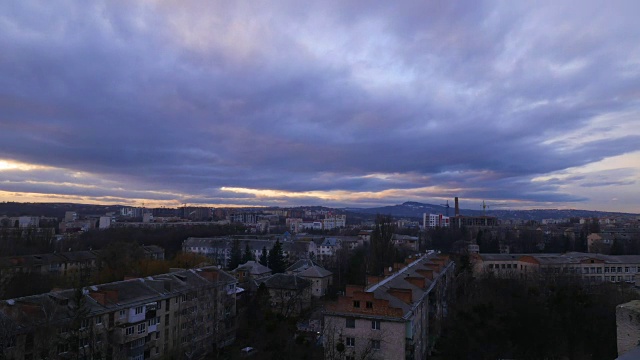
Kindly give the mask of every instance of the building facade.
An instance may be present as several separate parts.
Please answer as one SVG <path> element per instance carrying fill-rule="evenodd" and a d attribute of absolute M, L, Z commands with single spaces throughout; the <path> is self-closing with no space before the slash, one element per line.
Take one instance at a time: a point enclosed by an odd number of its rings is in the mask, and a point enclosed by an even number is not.
<path fill-rule="evenodd" d="M 199 358 L 233 342 L 235 338 L 235 307 L 236 279 L 213 266 L 75 289 L 51 292 L 44 294 L 8 300 L 0 302 L 0 317 L 3 327 L 0 333 L 5 358 L 24 359 L 56 358 L 111 359 L 159 359 L 164 357 L 183 358 Z"/>
<path fill-rule="evenodd" d="M 416 258 L 409 259 L 403 264 L 397 264 L 381 278 L 372 276 L 367 279 L 368 285 L 364 287 L 348 285 L 344 296 L 339 297 L 337 302 L 328 304 L 324 316 L 324 350 L 326 359 L 428 359 L 440 332 L 439 321 L 447 314 L 447 305 L 451 290 L 455 264 L 449 260 L 448 256 L 432 253 Z"/>
<path fill-rule="evenodd" d="M 595 283 L 600 282 L 633 282 L 636 274 L 640 274 L 640 255 L 609 255 L 573 252 L 562 254 L 477 254 L 473 255 L 474 269 L 475 274 L 490 273 L 496 276 L 525 278 L 529 276 L 550 275 L 570 275 L 579 276 L 583 281 Z"/>

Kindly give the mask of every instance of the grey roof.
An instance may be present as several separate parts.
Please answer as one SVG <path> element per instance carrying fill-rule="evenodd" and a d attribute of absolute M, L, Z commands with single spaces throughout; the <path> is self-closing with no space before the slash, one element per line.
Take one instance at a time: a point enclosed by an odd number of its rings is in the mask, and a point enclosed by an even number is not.
<path fill-rule="evenodd" d="M 411 312 L 414 305 L 427 293 L 431 290 L 431 285 L 437 280 L 441 273 L 433 271 L 433 280 L 426 279 L 426 284 L 425 288 L 418 287 L 412 284 L 405 279 L 407 277 L 416 277 L 425 278 L 417 270 L 432 270 L 435 263 L 431 261 L 435 255 L 428 255 L 422 257 L 403 268 L 397 272 L 365 290 L 366 292 L 373 293 L 375 298 L 388 300 L 390 307 L 401 308 L 406 317 Z M 413 303 L 410 305 L 389 293 L 390 289 L 407 289 L 412 291 L 412 295 Z"/>
<path fill-rule="evenodd" d="M 322 278 L 333 275 L 331 274 L 333 273 L 316 264 L 312 260 L 308 259 L 301 259 L 296 262 L 292 265 L 287 268 L 286 271 L 288 273 L 293 273 L 301 277 Z"/>
<path fill-rule="evenodd" d="M 301 277 L 310 278 L 322 278 L 327 277 L 332 275 L 332 272 L 329 271 L 318 265 L 314 265 L 314 266 L 308 268 L 298 273 L 297 275 Z"/>
<path fill-rule="evenodd" d="M 91 286 L 82 289 L 82 296 L 90 314 L 95 315 L 106 313 L 115 309 L 136 306 L 174 296 L 181 293 L 185 290 L 198 288 L 213 282 L 202 276 L 202 271 L 215 271 L 217 275 L 216 280 L 221 284 L 232 284 L 238 282 L 234 277 L 215 267 L 206 267 L 206 268 L 186 270 L 153 276 Z M 56 321 L 63 322 L 69 320 L 77 306 L 75 302 L 77 298 L 75 289 L 67 289 L 48 293 L 0 301 L 0 314 L 18 321 L 16 323 L 23 327 L 36 326 L 39 321 L 45 321 L 45 316 L 49 316 L 48 321 Z M 115 297 L 101 304 L 88 294 L 99 292 L 105 293 L 111 291 L 117 293 Z"/>
<path fill-rule="evenodd" d="M 247 270 L 253 275 L 259 275 L 272 272 L 272 270 L 266 266 L 263 265 L 258 262 L 254 261 L 247 261 L 247 262 L 238 266 L 234 271 L 243 270 Z"/>
<path fill-rule="evenodd" d="M 296 275 L 284 274 L 279 273 L 260 280 L 259 279 L 258 283 L 264 283 L 267 288 L 274 289 L 281 289 L 300 290 L 311 286 L 311 282 L 308 280 L 300 277 Z"/>

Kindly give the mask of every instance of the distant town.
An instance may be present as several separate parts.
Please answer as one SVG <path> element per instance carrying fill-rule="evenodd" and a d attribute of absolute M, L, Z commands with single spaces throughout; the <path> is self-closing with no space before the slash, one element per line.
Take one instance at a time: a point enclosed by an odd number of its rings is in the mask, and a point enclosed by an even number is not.
<path fill-rule="evenodd" d="M 640 337 L 640 306 L 637 288 L 640 283 L 640 214 L 562 210 L 498 211 L 488 208 L 464 210 L 464 199 L 454 198 L 439 206 L 410 202 L 392 207 L 371 209 L 335 209 L 315 206 L 282 208 L 212 208 L 186 205 L 175 208 L 0 202 L 0 342 L 5 359 L 73 358 L 82 359 L 321 359 L 408 359 L 563 358 L 624 359 L 637 353 L 636 346 Z M 534 345 L 558 336 L 547 348 Z M 526 321 L 531 325 L 525 330 L 518 328 Z"/>

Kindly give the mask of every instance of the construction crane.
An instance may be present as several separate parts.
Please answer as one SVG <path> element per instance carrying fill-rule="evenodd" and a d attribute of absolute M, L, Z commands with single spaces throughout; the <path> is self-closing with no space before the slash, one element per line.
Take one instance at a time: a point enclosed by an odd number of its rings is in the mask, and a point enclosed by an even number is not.
<path fill-rule="evenodd" d="M 489 208 L 489 205 L 485 204 L 485 203 L 484 199 L 482 204 L 483 212 L 483 216 L 486 216 L 486 208 Z"/>
<path fill-rule="evenodd" d="M 440 206 L 442 206 L 446 208 L 446 216 L 449 217 L 449 208 L 450 206 L 448 201 L 447 199 L 446 204 L 440 204 Z"/>

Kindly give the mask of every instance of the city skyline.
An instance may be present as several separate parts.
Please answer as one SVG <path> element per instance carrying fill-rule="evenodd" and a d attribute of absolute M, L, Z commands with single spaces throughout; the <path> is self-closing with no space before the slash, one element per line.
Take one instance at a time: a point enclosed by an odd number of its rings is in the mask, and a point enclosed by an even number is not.
<path fill-rule="evenodd" d="M 33 1 L 0 3 L 0 186 L 0 201 L 118 204 L 136 206 L 287 206 L 370 207 L 400 204 L 408 200 L 439 205 L 458 196 L 470 210 L 485 201 L 496 209 L 559 208 L 640 213 L 640 26 L 634 16 L 640 11 L 638 2 L 623 1 L 604 7 L 599 2 L 442 2 L 362 3 L 357 1 L 233 3 L 202 1 L 172 2 L 94 2 L 68 1 L 51 6 Z"/>

